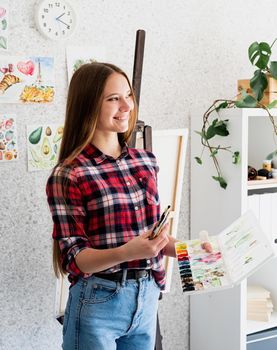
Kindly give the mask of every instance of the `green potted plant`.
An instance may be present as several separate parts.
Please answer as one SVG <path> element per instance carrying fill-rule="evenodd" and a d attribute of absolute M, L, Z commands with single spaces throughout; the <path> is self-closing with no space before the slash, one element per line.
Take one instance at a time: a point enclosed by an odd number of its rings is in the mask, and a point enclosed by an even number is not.
<path fill-rule="evenodd" d="M 240 160 L 240 155 L 238 151 L 234 151 L 229 147 L 223 147 L 218 144 L 213 144 L 213 139 L 215 136 L 226 137 L 229 135 L 228 124 L 228 119 L 222 120 L 220 116 L 220 110 L 230 108 L 255 108 L 257 107 L 265 109 L 273 126 L 274 131 L 277 136 L 277 127 L 270 111 L 271 108 L 277 106 L 277 97 L 268 104 L 263 101 L 264 94 L 269 85 L 269 79 L 273 79 L 277 82 L 277 61 L 270 61 L 272 51 L 271 50 L 277 39 L 275 39 L 271 46 L 265 42 L 260 43 L 256 42 L 252 43 L 249 47 L 248 51 L 249 61 L 259 69 L 255 70 L 254 75 L 249 82 L 250 89 L 241 88 L 239 92 L 238 99 L 234 100 L 222 99 L 216 99 L 204 114 L 203 117 L 202 129 L 196 132 L 200 135 L 203 148 L 201 155 L 195 157 L 196 162 L 201 165 L 203 152 L 207 149 L 214 164 L 217 174 L 211 177 L 218 182 L 223 189 L 227 189 L 227 182 L 223 174 L 217 158 L 218 153 L 222 151 L 230 153 L 233 164 L 239 164 Z"/>
<path fill-rule="evenodd" d="M 256 100 L 265 105 L 267 105 L 277 99 L 277 61 L 270 61 L 272 52 L 272 48 L 275 43 L 277 39 L 275 39 L 271 45 L 265 42 L 260 42 L 262 43 L 255 42 L 250 45 L 248 51 L 248 56 L 251 63 L 259 69 L 255 70 L 253 77 L 249 80 L 239 80 L 239 91 L 244 89 L 257 99 Z M 251 88 L 248 90 L 247 88 Z"/>

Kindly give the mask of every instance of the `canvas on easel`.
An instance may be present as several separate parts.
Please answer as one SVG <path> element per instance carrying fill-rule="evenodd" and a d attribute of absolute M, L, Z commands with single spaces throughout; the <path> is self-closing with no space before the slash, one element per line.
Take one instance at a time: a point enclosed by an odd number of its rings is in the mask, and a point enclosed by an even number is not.
<path fill-rule="evenodd" d="M 169 234 L 175 238 L 177 237 L 180 208 L 186 156 L 186 149 L 188 138 L 188 129 L 172 129 L 168 130 L 153 130 L 152 135 L 152 150 L 157 159 L 157 163 L 159 168 L 158 177 L 158 188 L 161 210 L 165 209 L 169 204 L 171 207 L 171 212 L 169 218 L 169 222 L 170 226 L 169 230 Z M 173 258 L 168 257 L 164 257 L 164 265 L 166 272 L 166 283 L 165 292 L 169 292 L 171 283 L 173 267 Z M 136 146 L 138 148 L 143 148 L 143 134 L 138 132 Z"/>

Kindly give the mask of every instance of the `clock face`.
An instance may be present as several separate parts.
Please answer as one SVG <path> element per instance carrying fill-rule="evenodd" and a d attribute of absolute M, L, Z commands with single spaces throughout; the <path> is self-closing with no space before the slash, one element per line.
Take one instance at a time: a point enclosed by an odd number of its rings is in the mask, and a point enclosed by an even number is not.
<path fill-rule="evenodd" d="M 67 1 L 59 1 L 43 0 L 39 5 L 36 12 L 36 20 L 39 31 L 49 39 L 58 40 L 66 38 L 72 34 L 75 29 L 77 21 L 76 20 L 76 14 L 71 4 Z"/>

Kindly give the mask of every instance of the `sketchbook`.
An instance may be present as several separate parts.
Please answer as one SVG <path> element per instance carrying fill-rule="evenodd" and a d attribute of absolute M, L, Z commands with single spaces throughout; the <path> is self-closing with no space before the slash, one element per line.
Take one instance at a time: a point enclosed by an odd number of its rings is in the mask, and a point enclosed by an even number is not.
<path fill-rule="evenodd" d="M 187 294 L 192 294 L 204 292 L 210 292 L 224 288 L 232 287 L 241 282 L 244 278 L 248 277 L 253 273 L 263 264 L 274 256 L 274 248 L 262 230 L 257 219 L 251 210 L 249 210 L 228 227 L 219 234 L 215 236 L 209 236 L 209 241 L 212 246 L 212 252 L 208 253 L 202 247 L 203 242 L 199 239 L 188 240 L 183 242 L 177 242 L 175 246 L 177 257 L 179 270 L 183 292 Z"/>

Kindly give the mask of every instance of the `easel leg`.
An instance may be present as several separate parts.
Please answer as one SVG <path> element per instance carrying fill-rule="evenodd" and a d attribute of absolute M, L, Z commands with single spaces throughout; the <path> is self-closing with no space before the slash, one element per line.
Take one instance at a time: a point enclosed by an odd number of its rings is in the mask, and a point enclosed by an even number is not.
<path fill-rule="evenodd" d="M 162 350 L 162 337 L 160 332 L 160 328 L 158 314 L 157 316 L 157 322 L 156 335 L 156 339 L 155 350 Z"/>

